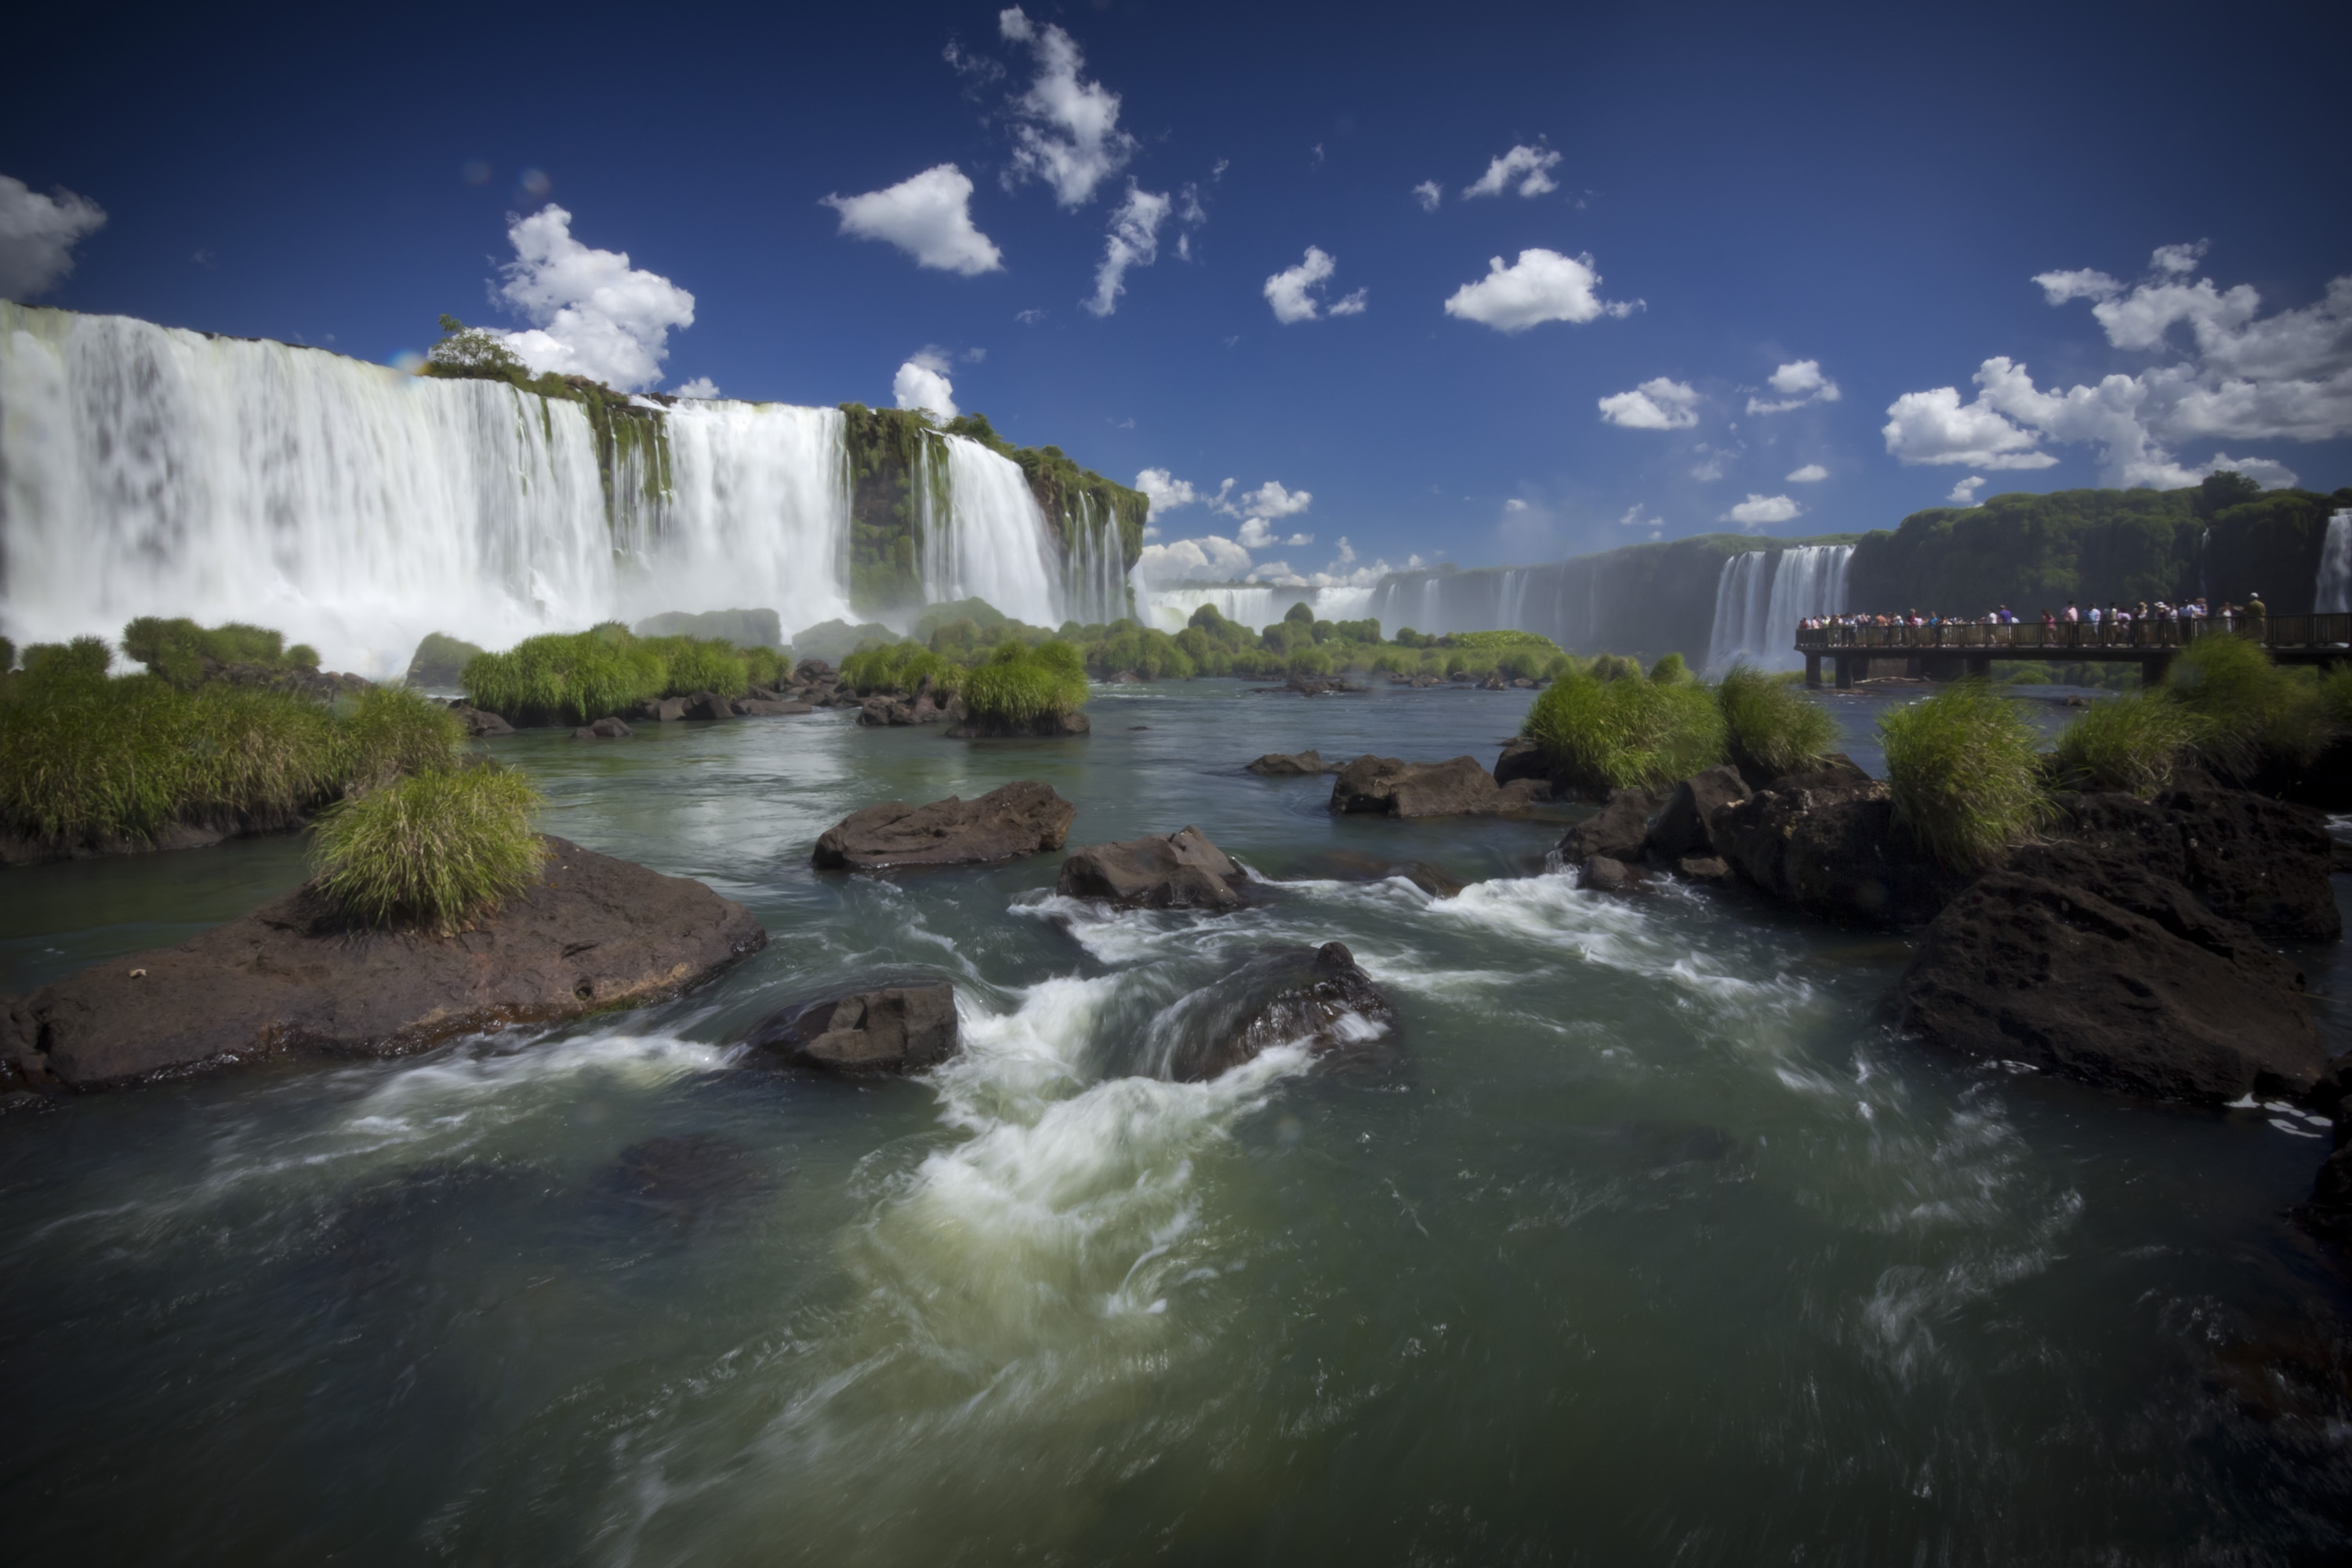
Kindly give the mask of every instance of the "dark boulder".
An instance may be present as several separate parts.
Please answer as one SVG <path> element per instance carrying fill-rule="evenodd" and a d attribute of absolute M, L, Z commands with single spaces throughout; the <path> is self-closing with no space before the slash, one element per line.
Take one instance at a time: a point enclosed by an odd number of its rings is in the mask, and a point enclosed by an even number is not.
<path fill-rule="evenodd" d="M 1926 931 L 1918 953 L 1897 986 L 1904 1027 L 1937 1044 L 1979 1059 L 2017 1061 L 2093 1084 L 2153 1098 L 2221 1104 L 2252 1092 L 2300 1094 L 2312 1089 L 2326 1068 L 2324 1048 L 2290 971 L 2258 948 L 2250 932 L 2219 931 L 2202 910 L 2184 916 L 2208 939 L 2189 941 L 2156 921 L 2086 890 L 2002 870 L 1989 874 L 1951 901 Z"/>
<path fill-rule="evenodd" d="M 801 1005 L 770 1016 L 753 1029 L 748 1043 L 801 1065 L 846 1074 L 916 1072 L 945 1061 L 960 1046 L 960 1029 L 952 984 L 941 983 L 885 988 Z"/>
<path fill-rule="evenodd" d="M 1873 777 L 1845 754 L 1833 752 L 1821 756 L 1809 767 L 1759 783 L 1743 774 L 1743 779 L 1754 789 L 1769 788 L 1779 791 L 1808 790 L 1818 791 L 1869 784 Z"/>
<path fill-rule="evenodd" d="M 697 691 L 685 698 L 684 717 L 688 720 L 709 721 L 730 719 L 736 715 L 735 706 L 730 699 L 709 691 Z"/>
<path fill-rule="evenodd" d="M 1327 763 L 1317 751 L 1310 750 L 1293 754 L 1265 753 L 1246 764 L 1246 771 L 1266 777 L 1303 776 L 1339 771 L 1340 764 L 1335 762 Z"/>
<path fill-rule="evenodd" d="M 1647 837 L 1650 815 L 1656 809 L 1656 798 L 1644 791 L 1619 788 L 1611 791 L 1606 803 L 1596 812 L 1572 826 L 1556 847 L 1563 865 L 1580 865 L 1596 856 L 1629 862 L 1640 858 Z"/>
<path fill-rule="evenodd" d="M 1242 868 L 1197 829 L 1190 826 L 1175 834 L 1085 847 L 1063 862 L 1055 890 L 1066 897 L 1106 900 L 1123 907 L 1229 910 L 1242 904 L 1240 889 L 1246 879 Z"/>
<path fill-rule="evenodd" d="M 465 726 L 469 736 L 478 739 L 510 736 L 516 732 L 514 727 L 501 715 L 458 701 L 450 704 L 452 711 Z"/>
<path fill-rule="evenodd" d="M 1233 973 L 1193 994 L 1156 1016 L 1142 1043 L 1142 1070 L 1182 1081 L 1212 1079 L 1279 1045 L 1303 1043 L 1320 1064 L 1384 1072 L 1395 1060 L 1398 1042 L 1394 1007 L 1343 944 L 1334 942 L 1317 948 L 1286 945 L 1265 950 Z"/>
<path fill-rule="evenodd" d="M 28 994 L 0 1000 L 0 1062 L 24 1080 L 89 1088 L 178 1069 L 247 1062 L 290 1052 L 375 1057 L 425 1048 L 453 1037 L 511 1026 L 541 1024 L 675 995 L 765 945 L 767 932 L 750 911 L 694 880 L 669 877 L 550 837 L 543 878 L 470 930 L 450 938 L 356 930 L 307 886 L 177 946 L 112 959 Z"/>
<path fill-rule="evenodd" d="M 820 869 L 869 869 L 900 866 L 982 864 L 1063 847 L 1076 808 L 1043 783 L 1017 780 L 968 803 L 956 797 L 919 806 L 895 802 L 855 811 L 819 837 L 812 858 Z"/>
<path fill-rule="evenodd" d="M 2294 941 L 2335 941 L 2342 935 L 2342 921 L 2329 879 L 2334 852 L 2319 812 L 2241 790 L 2173 790 L 2155 803 L 2179 826 L 2184 860 L 2184 881 L 2218 910 L 2246 921 L 2263 936 Z"/>
<path fill-rule="evenodd" d="M 1140 684 L 1145 683 L 1142 677 L 1132 669 L 1123 669 L 1107 678 L 1105 684 Z"/>
<path fill-rule="evenodd" d="M 634 731 L 618 717 L 608 716 L 596 721 L 592 724 L 575 729 L 571 737 L 574 740 L 614 740 L 633 737 Z"/>
<path fill-rule="evenodd" d="M 1550 771 L 1535 742 L 1523 739 L 1517 739 L 1507 742 L 1493 770 L 1493 775 L 1499 785 L 1523 779 L 1549 784 L 1552 782 Z"/>
<path fill-rule="evenodd" d="M 1415 763 L 1366 754 L 1341 768 L 1330 801 L 1330 810 L 1341 814 L 1376 814 L 1400 818 L 1467 815 L 1513 815 L 1525 811 L 1536 787 L 1526 779 L 1503 787 L 1473 757 L 1460 756 L 1440 763 Z"/>
<path fill-rule="evenodd" d="M 1689 856 L 1707 857 L 1717 853 L 1712 824 L 1721 812 L 1747 798 L 1752 792 L 1735 767 L 1721 765 L 1705 770 L 1678 784 L 1645 839 L 1647 852 L 1654 858 L 1669 863 Z"/>
<path fill-rule="evenodd" d="M 1972 879 L 1940 868 L 1896 827 L 1889 788 L 1881 781 L 1832 782 L 1820 788 L 1791 782 L 1790 787 L 1763 790 L 1720 811 L 1710 825 L 1717 852 L 1748 880 L 1771 896 L 1821 916 L 1897 927 L 1925 924 Z"/>
<path fill-rule="evenodd" d="M 1046 715 L 1033 721 L 1017 721 L 977 717 L 958 711 L 946 733 L 951 739 L 1045 739 L 1088 735 L 1091 722 L 1082 710 L 1066 714 Z"/>
<path fill-rule="evenodd" d="M 646 699 L 640 705 L 640 715 L 644 720 L 658 722 L 677 722 L 686 719 L 686 700 L 676 697 Z"/>
<path fill-rule="evenodd" d="M 1639 869 L 1613 858 L 1596 855 L 1585 859 L 1580 868 L 1581 886 L 1598 892 L 1622 893 L 1639 890 L 1647 881 Z"/>
<path fill-rule="evenodd" d="M 2352 1057 L 2336 1060 L 2306 1098 L 2315 1108 L 2333 1112 L 2332 1149 L 2316 1175 L 2311 1198 L 2298 1215 L 2311 1229 L 2342 1246 L 2352 1247 Z"/>
<path fill-rule="evenodd" d="M 1711 885 L 1722 885 L 1733 880 L 1733 872 L 1727 862 L 1717 856 L 1687 856 L 1675 862 L 1674 869 L 1685 879 Z"/>
<path fill-rule="evenodd" d="M 1284 880 L 1323 880 L 1350 882 L 1375 882 L 1395 878 L 1404 879 L 1434 899 L 1450 899 L 1461 893 L 1468 884 L 1444 869 L 1421 860 L 1399 860 L 1348 849 L 1326 849 L 1310 855 L 1286 868 Z"/>

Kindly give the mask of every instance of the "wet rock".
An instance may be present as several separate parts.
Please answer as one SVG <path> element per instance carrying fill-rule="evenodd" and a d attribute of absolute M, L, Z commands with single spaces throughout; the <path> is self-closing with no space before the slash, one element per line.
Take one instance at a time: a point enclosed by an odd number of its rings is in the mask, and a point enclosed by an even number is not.
<path fill-rule="evenodd" d="M 2246 921 L 2263 936 L 2290 941 L 2335 941 L 2342 935 L 2342 921 L 2331 885 L 2332 848 L 2319 812 L 2240 790 L 2173 790 L 2156 803 L 2180 829 L 2186 882 L 2218 910 Z"/>
<path fill-rule="evenodd" d="M 307 886 L 177 946 L 110 960 L 30 993 L 0 1000 L 0 1058 L 26 1081 L 89 1089 L 176 1069 L 228 1065 L 292 1053 L 370 1057 L 422 1049 L 460 1034 L 552 1021 L 677 995 L 766 944 L 758 918 L 699 883 L 593 853 L 551 836 L 543 879 L 455 938 L 356 930 Z"/>
<path fill-rule="evenodd" d="M 1791 773 L 1762 781 L 1743 777 L 1752 789 L 1769 789 L 1784 792 L 1799 790 L 1822 791 L 1868 785 L 1873 777 L 1845 754 L 1832 752 L 1818 757 L 1811 766 Z"/>
<path fill-rule="evenodd" d="M 737 713 L 749 717 L 778 717 L 811 713 L 814 709 L 809 702 L 750 696 L 735 703 Z"/>
<path fill-rule="evenodd" d="M 469 736 L 477 739 L 511 736 L 516 732 L 514 728 L 503 716 L 457 701 L 451 703 L 451 710 L 466 727 Z"/>
<path fill-rule="evenodd" d="M 688 720 L 709 721 L 730 719 L 736 715 L 735 706 L 730 699 L 709 691 L 699 691 L 688 695 L 685 700 L 684 717 Z"/>
<path fill-rule="evenodd" d="M 1535 792 L 1532 781 L 1521 780 L 1503 787 L 1471 756 L 1460 756 L 1440 763 L 1416 763 L 1367 754 L 1341 768 L 1331 796 L 1330 810 L 1341 814 L 1378 814 L 1398 818 L 1468 815 L 1514 815 L 1525 811 Z"/>
<path fill-rule="evenodd" d="M 871 869 L 899 866 L 982 864 L 1063 847 L 1076 808 L 1043 783 L 1017 780 L 968 803 L 957 797 L 917 806 L 896 801 L 854 812 L 819 838 L 812 858 L 820 869 Z"/>
<path fill-rule="evenodd" d="M 1327 763 L 1317 751 L 1310 750 L 1292 754 L 1266 753 L 1245 764 L 1246 770 L 1259 775 L 1272 777 L 1314 775 L 1328 772 L 1339 772 L 1341 764 L 1335 762 Z"/>
<path fill-rule="evenodd" d="M 1523 779 L 1550 784 L 1550 772 L 1535 743 L 1523 738 L 1507 742 L 1492 772 L 1499 786 Z"/>
<path fill-rule="evenodd" d="M 1243 869 L 1196 828 L 1190 826 L 1175 834 L 1085 847 L 1063 862 L 1055 890 L 1067 897 L 1107 900 L 1123 907 L 1225 910 L 1238 907 L 1243 900 L 1239 889 L 1245 879 Z"/>
<path fill-rule="evenodd" d="M 1107 678 L 1105 684 L 1144 684 L 1143 678 L 1131 668 L 1118 672 Z"/>
<path fill-rule="evenodd" d="M 1591 890 L 1608 893 L 1625 893 L 1640 890 L 1647 880 L 1637 868 L 1615 858 L 1596 855 L 1587 858 L 1580 867 L 1581 885 Z"/>
<path fill-rule="evenodd" d="M 1280 1044 L 1303 1043 L 1320 1062 L 1360 1068 L 1384 1068 L 1393 1062 L 1398 1046 L 1393 1005 L 1342 944 L 1334 941 L 1317 948 L 1286 946 L 1268 949 L 1235 973 L 1155 1018 L 1147 1048 L 1150 1063 L 1179 1081 L 1213 1079 Z"/>
<path fill-rule="evenodd" d="M 682 1231 L 772 1190 L 776 1174 L 770 1163 L 739 1142 L 709 1131 L 647 1139 L 621 1151 L 607 1179 L 612 1196 L 635 1215 L 666 1220 Z"/>
<path fill-rule="evenodd" d="M 640 706 L 641 718 L 656 722 L 676 722 L 686 719 L 686 700 L 676 697 L 646 699 Z"/>
<path fill-rule="evenodd" d="M 1353 850 L 1339 849 L 1318 851 L 1290 866 L 1286 874 L 1285 880 L 1326 880 L 1353 882 L 1375 882 L 1401 876 L 1434 899 L 1451 899 L 1464 890 L 1467 884 L 1444 868 L 1418 859 L 1399 860 Z"/>
<path fill-rule="evenodd" d="M 1726 808 L 1748 798 L 1752 792 L 1737 770 L 1726 764 L 1705 770 L 1678 784 L 1645 839 L 1647 852 L 1654 858 L 1669 863 L 1688 857 L 1712 857 L 1717 850 L 1711 824 Z"/>
<path fill-rule="evenodd" d="M 2352 1248 L 2352 1058 L 2336 1063 L 2315 1088 L 2313 1101 L 2333 1110 L 2332 1149 L 2317 1173 L 2310 1200 L 2299 1215 L 2311 1229 L 2342 1246 Z"/>
<path fill-rule="evenodd" d="M 616 740 L 633 737 L 634 731 L 617 717 L 608 716 L 573 731 L 572 739 L 578 741 Z"/>
<path fill-rule="evenodd" d="M 887 987 L 800 1005 L 772 1016 L 754 1028 L 748 1043 L 784 1057 L 798 1065 L 845 1074 L 903 1073 L 921 1071 L 949 1058 L 960 1047 L 960 1030 L 952 984 L 936 984 Z"/>
<path fill-rule="evenodd" d="M 1720 811 L 1710 825 L 1717 852 L 1748 880 L 1771 896 L 1822 917 L 1897 927 L 1918 925 L 1931 920 L 1971 878 L 1942 869 L 1896 830 L 1888 786 L 1879 781 L 1763 790 Z"/>
<path fill-rule="evenodd" d="M 1647 838 L 1649 817 L 1657 806 L 1657 798 L 1645 791 L 1620 788 L 1612 790 L 1605 804 L 1599 811 L 1572 826 L 1556 847 L 1563 864 L 1579 865 L 1596 856 L 1629 862 L 1639 859 Z"/>
<path fill-rule="evenodd" d="M 1482 681 L 1478 683 L 1481 689 L 1494 691 L 1502 691 L 1509 689 L 1508 682 L 1498 673 L 1491 673 Z"/>
<path fill-rule="evenodd" d="M 1012 721 L 958 714 L 946 733 L 951 739 L 1008 739 L 1075 737 L 1090 733 L 1090 723 L 1085 712 L 1076 711 L 1061 715 L 1047 715 L 1030 721 Z"/>
<path fill-rule="evenodd" d="M 1727 862 L 1718 857 L 1707 856 L 1687 856 L 1675 862 L 1674 869 L 1677 875 L 1687 880 L 1711 885 L 1724 885 L 1733 880 L 1733 872 Z"/>
<path fill-rule="evenodd" d="M 1532 678 L 1521 677 L 1513 679 L 1510 683 L 1512 688 L 1521 689 L 1533 689 L 1538 683 Z"/>
<path fill-rule="evenodd" d="M 2018 1061 L 2099 1086 L 2158 1099 L 2221 1103 L 2248 1094 L 2302 1094 L 2315 1086 L 2326 1066 L 2324 1049 L 2300 992 L 2283 981 L 2280 965 L 2245 942 L 2225 951 L 2177 935 L 2157 921 L 2077 888 L 2013 872 L 1993 872 L 1963 892 L 1932 922 L 1897 990 L 1905 1027 L 1941 1046 L 1981 1059 Z"/>

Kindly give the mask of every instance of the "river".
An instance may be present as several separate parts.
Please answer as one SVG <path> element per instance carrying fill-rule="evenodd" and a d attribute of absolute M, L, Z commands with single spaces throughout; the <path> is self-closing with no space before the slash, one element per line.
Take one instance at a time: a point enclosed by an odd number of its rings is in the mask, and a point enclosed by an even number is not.
<path fill-rule="evenodd" d="M 713 987 L 672 1004 L 549 1032 L 515 1031 L 388 1063 L 298 1063 L 103 1096 L 0 1122 L 0 1490 L 15 1563 L 1673 1563 L 2302 1562 L 2352 1552 L 2345 1276 L 2288 1219 L 2327 1145 L 2294 1113 L 2165 1109 L 1929 1054 L 1893 1034 L 1884 1004 L 1908 945 L 1688 889 L 1610 900 L 1541 868 L 1563 819 L 1397 823 L 1328 816 L 1327 780 L 1260 781 L 1239 764 L 1268 749 L 1492 758 L 1528 697 L 1445 689 L 1307 701 L 1205 682 L 1097 689 L 1087 742 L 962 744 L 929 730 L 860 731 L 845 715 L 646 728 L 625 744 L 528 734 L 495 746 L 542 782 L 550 832 L 712 885 L 761 914 L 772 943 Z M 859 805 L 973 794 L 1029 776 L 1076 803 L 1072 845 L 1197 826 L 1281 889 L 1233 916 L 1095 912 L 1050 897 L 1057 858 L 881 879 L 813 873 L 814 837 Z M 1397 1003 L 1405 1067 L 1391 1079 L 1328 1079 L 1286 1050 L 1207 1086 L 1133 1075 L 1149 1021 L 1265 942 L 1344 941 Z M 5 872 L 0 990 L 190 933 L 299 879 L 300 843 L 262 838 L 201 852 Z M 967 1049 L 929 1078 L 856 1085 L 769 1069 L 730 1046 L 771 1009 L 894 973 L 956 983 Z M 1402 881 L 1321 880 L 1346 852 L 1433 861 L 1475 883 L 1442 901 Z M 2318 991 L 2352 990 L 2342 948 L 2297 953 Z M 1832 698 L 1856 751 L 1887 700 Z M 2352 1049 L 2352 1019 L 2325 1003 L 2331 1051 Z"/>

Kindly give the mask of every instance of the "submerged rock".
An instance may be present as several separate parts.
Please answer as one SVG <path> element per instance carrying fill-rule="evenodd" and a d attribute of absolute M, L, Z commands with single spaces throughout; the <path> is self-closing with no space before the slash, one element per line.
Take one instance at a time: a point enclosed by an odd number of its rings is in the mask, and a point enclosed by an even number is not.
<path fill-rule="evenodd" d="M 614 740 L 633 737 L 634 731 L 618 717 L 607 716 L 573 731 L 572 740 Z"/>
<path fill-rule="evenodd" d="M 1232 975 L 1194 994 L 1154 1021 L 1149 1048 L 1155 1059 L 1147 1064 L 1178 1081 L 1210 1080 L 1277 1046 L 1302 1042 L 1319 1061 L 1360 1068 L 1387 1068 L 1397 1054 L 1394 1006 L 1341 942 L 1332 942 L 1317 948 L 1288 945 L 1266 949 Z"/>
<path fill-rule="evenodd" d="M 752 696 L 737 701 L 735 706 L 739 714 L 749 717 L 769 717 L 799 715 L 814 712 L 814 705 L 805 701 L 789 700 L 779 698 Z"/>
<path fill-rule="evenodd" d="M 677 722 L 686 719 L 686 700 L 678 697 L 646 699 L 640 706 L 642 719 L 657 722 Z"/>
<path fill-rule="evenodd" d="M 1192 826 L 1173 834 L 1085 847 L 1063 862 L 1055 890 L 1067 897 L 1107 900 L 1124 907 L 1228 910 L 1242 904 L 1240 888 L 1246 879 L 1241 868 Z"/>
<path fill-rule="evenodd" d="M 1266 777 L 1307 776 L 1339 771 L 1341 763 L 1324 762 L 1318 751 L 1310 750 L 1292 754 L 1265 753 L 1245 765 L 1246 771 Z"/>
<path fill-rule="evenodd" d="M 715 721 L 736 717 L 736 709 L 731 700 L 706 689 L 690 694 L 684 699 L 684 719 L 698 721 Z"/>
<path fill-rule="evenodd" d="M 458 701 L 453 701 L 450 705 L 452 711 L 466 727 L 469 736 L 478 739 L 510 736 L 516 733 L 514 727 L 501 715 Z"/>
<path fill-rule="evenodd" d="M 1636 892 L 1644 886 L 1646 879 L 1638 868 L 1611 857 L 1596 855 L 1587 858 L 1580 867 L 1581 886 L 1595 891 L 1612 893 Z"/>
<path fill-rule="evenodd" d="M 1556 847 L 1563 865 L 1580 865 L 1596 856 L 1629 862 L 1639 859 L 1647 837 L 1649 818 L 1657 806 L 1657 798 L 1645 791 L 1615 787 L 1601 809 L 1571 826 Z"/>
<path fill-rule="evenodd" d="M 308 886 L 177 946 L 112 959 L 33 992 L 0 1001 L 0 1064 L 25 1081 L 89 1089 L 175 1069 L 240 1063 L 289 1053 L 376 1056 L 422 1049 L 456 1036 L 513 1025 L 540 1024 L 677 994 L 766 944 L 766 931 L 750 911 L 703 886 L 548 837 L 544 876 L 472 929 L 450 938 L 355 929 Z"/>
<path fill-rule="evenodd" d="M 1949 1048 L 1983 1059 L 2018 1061 L 2090 1083 L 2159 1099 L 2221 1103 L 2254 1092 L 2302 1094 L 2315 1086 L 2326 1066 L 2324 1048 L 2300 994 L 2301 976 L 2261 947 L 2250 931 L 2147 880 L 2140 889 L 2156 919 L 2081 888 L 2006 870 L 1987 875 L 1958 897 L 1930 925 L 1897 990 L 1904 1027 Z"/>
<path fill-rule="evenodd" d="M 748 1042 L 803 1066 L 846 1074 L 920 1072 L 950 1058 L 960 1046 L 960 1029 L 952 984 L 940 984 L 888 987 L 801 1005 L 773 1016 L 755 1027 Z"/>
<path fill-rule="evenodd" d="M 1288 867 L 1284 880 L 1325 880 L 1352 882 L 1373 882 L 1402 877 L 1436 900 L 1458 896 L 1468 884 L 1442 868 L 1417 859 L 1399 860 L 1349 849 L 1330 849 L 1316 852 Z"/>
<path fill-rule="evenodd" d="M 818 838 L 812 862 L 820 869 L 876 869 L 897 866 L 982 864 L 1063 847 L 1076 808 L 1039 781 L 1016 781 L 970 802 L 954 797 L 919 806 L 893 802 L 856 811 Z"/>
<path fill-rule="evenodd" d="M 1330 809 L 1337 814 L 1376 814 L 1399 818 L 1466 815 L 1515 815 L 1527 810 L 1537 786 L 1525 778 L 1503 787 L 1474 758 L 1465 755 L 1439 763 L 1410 763 L 1366 754 L 1340 769 L 1330 801 Z"/>
<path fill-rule="evenodd" d="M 1045 716 L 1031 721 L 1013 721 L 959 714 L 946 733 L 950 739 L 981 739 L 1063 738 L 1089 734 L 1091 725 L 1085 712 L 1074 711 L 1066 714 Z"/>

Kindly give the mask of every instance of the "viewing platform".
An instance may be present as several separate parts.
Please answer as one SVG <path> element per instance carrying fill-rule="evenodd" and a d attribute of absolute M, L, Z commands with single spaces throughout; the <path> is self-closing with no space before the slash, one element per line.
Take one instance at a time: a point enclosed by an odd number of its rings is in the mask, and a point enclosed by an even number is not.
<path fill-rule="evenodd" d="M 2128 625 L 1945 623 L 1937 626 L 1828 626 L 1798 629 L 1795 648 L 1804 656 L 1806 685 L 1821 687 L 1824 658 L 1833 661 L 1836 688 L 1850 689 L 1872 660 L 1958 661 L 1969 676 L 1990 675 L 1994 660 L 2138 663 L 2144 686 L 2160 683 L 2178 651 L 2200 637 L 2236 633 L 2251 637 L 2278 662 L 2330 665 L 2352 658 L 2352 614 L 2331 614 L 2135 621 Z"/>

